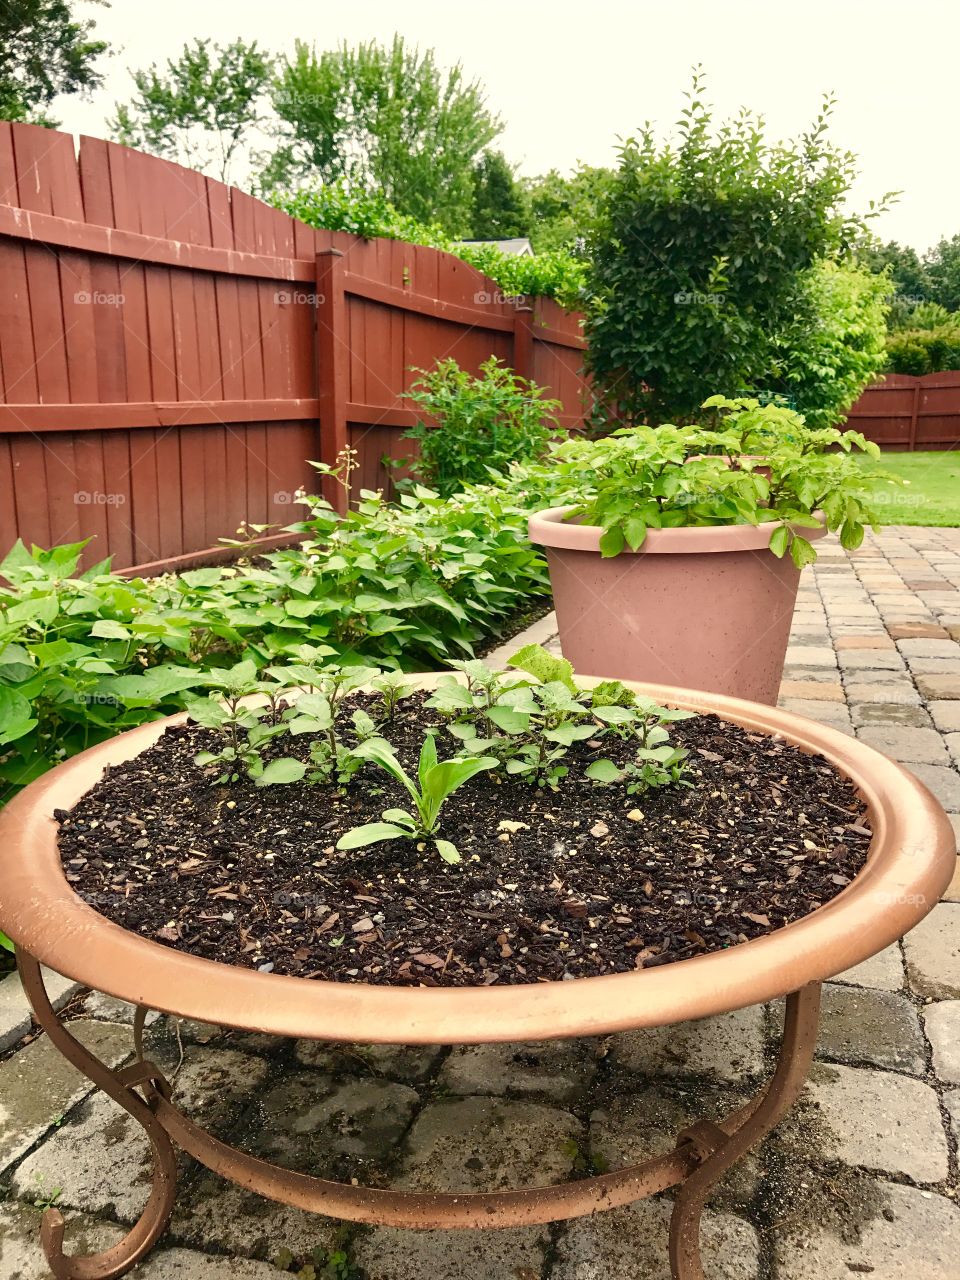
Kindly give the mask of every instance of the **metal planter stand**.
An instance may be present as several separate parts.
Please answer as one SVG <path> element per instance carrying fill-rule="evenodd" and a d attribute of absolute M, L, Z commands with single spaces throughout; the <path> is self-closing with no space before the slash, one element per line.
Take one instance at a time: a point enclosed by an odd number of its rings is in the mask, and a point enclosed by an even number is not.
<path fill-rule="evenodd" d="M 768 1133 L 797 1099 L 814 1056 L 822 981 L 884 949 L 931 910 L 951 879 L 956 845 L 951 824 L 931 793 L 901 766 L 846 735 L 782 711 L 722 696 L 637 684 L 659 703 L 715 714 L 758 733 L 778 734 L 805 751 L 818 752 L 858 785 L 874 835 L 866 866 L 834 900 L 785 928 L 736 947 L 653 969 L 562 982 L 486 988 L 379 987 L 277 976 L 203 960 L 137 936 L 106 920 L 73 893 L 60 866 L 54 810 L 68 809 L 99 780 L 104 768 L 137 756 L 182 716 L 141 726 L 68 761 L 26 788 L 0 815 L 0 927 L 16 941 L 21 978 L 39 1025 L 72 1064 L 138 1121 L 151 1141 L 154 1167 L 151 1194 L 141 1217 L 121 1243 L 87 1258 L 63 1253 L 63 1218 L 54 1207 L 44 1213 L 41 1244 L 57 1280 L 116 1280 L 144 1258 L 163 1233 L 175 1204 L 176 1144 L 211 1170 L 275 1201 L 350 1221 L 419 1229 L 480 1229 L 545 1223 L 611 1209 L 678 1186 L 670 1224 L 669 1259 L 674 1280 L 703 1280 L 698 1234 L 703 1207 L 719 1177 Z M 700 1121 L 678 1134 L 673 1151 L 625 1169 L 561 1185 L 480 1194 L 416 1193 L 341 1185 L 274 1166 L 215 1139 L 174 1107 L 163 1073 L 144 1057 L 142 1032 L 148 1009 L 254 1032 L 328 1041 L 349 1038 L 360 1043 L 449 1044 L 561 1039 L 668 1025 L 736 1010 L 785 996 L 786 1016 L 777 1067 L 765 1090 L 719 1123 Z M 86 1050 L 54 1012 L 43 985 L 40 962 L 91 987 L 135 1004 L 136 1062 L 114 1071 Z"/>

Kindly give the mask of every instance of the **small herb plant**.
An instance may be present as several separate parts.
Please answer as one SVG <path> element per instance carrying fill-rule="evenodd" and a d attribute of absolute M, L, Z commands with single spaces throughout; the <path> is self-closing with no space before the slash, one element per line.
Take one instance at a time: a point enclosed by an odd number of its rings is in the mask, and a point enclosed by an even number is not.
<path fill-rule="evenodd" d="M 370 761 L 387 772 L 406 789 L 413 801 L 415 812 L 394 808 L 384 810 L 381 822 L 362 825 L 347 832 L 337 843 L 337 849 L 346 850 L 358 848 L 389 839 L 432 840 L 444 861 L 455 864 L 461 860 L 459 852 L 452 843 L 436 836 L 441 808 L 448 797 L 478 773 L 496 767 L 497 759 L 487 756 L 457 757 L 439 762 L 434 734 L 428 732 L 421 747 L 416 783 L 405 771 L 387 741 L 373 737 L 355 748 L 354 755 L 361 760 Z"/>
<path fill-rule="evenodd" d="M 202 767 L 215 766 L 217 784 L 232 784 L 245 777 L 258 787 L 302 781 L 347 787 L 365 764 L 373 764 L 399 782 L 413 802 L 411 809 L 386 808 L 378 822 L 364 824 L 343 834 L 336 847 L 346 852 L 385 840 L 430 841 L 448 864 L 461 861 L 458 849 L 439 834 L 441 810 L 448 797 L 481 772 L 494 771 L 543 787 L 557 788 L 570 774 L 569 753 L 573 744 L 586 741 L 598 753 L 606 741 L 632 743 L 636 755 L 623 766 L 599 756 L 571 783 L 625 783 L 629 793 L 684 781 L 686 752 L 670 744 L 667 726 L 692 714 L 665 708 L 637 695 L 620 681 L 604 681 L 585 691 L 576 684 L 571 663 L 531 644 L 517 651 L 506 671 L 496 671 L 475 660 L 454 663 L 461 674 L 442 678 L 424 705 L 440 713 L 447 731 L 457 744 L 455 756 L 439 760 L 434 728 L 428 731 L 420 750 L 416 780 L 406 771 L 384 734 L 396 720 L 399 705 L 416 687 L 399 674 L 362 666 L 330 667 L 304 662 L 270 666 L 262 679 L 251 661 L 207 673 L 210 695 L 189 702 L 189 717 L 218 735 L 219 747 L 199 752 L 194 759 Z M 285 754 L 266 759 L 268 743 L 310 735 L 309 762 Z M 344 741 L 344 698 L 363 687 L 379 695 L 371 710 L 354 709 Z"/>
<path fill-rule="evenodd" d="M 422 370 L 407 396 L 435 421 L 439 430 L 421 421 L 403 437 L 419 442 L 419 455 L 409 463 L 415 474 L 446 498 L 462 489 L 465 483 L 483 483 L 489 479 L 490 471 L 506 472 L 512 463 L 529 461 L 542 455 L 556 432 L 559 401 L 545 399 L 543 389 L 519 376 L 493 355 L 480 366 L 480 375 L 476 377 L 460 367 L 455 359 L 440 360 L 430 371 Z"/>
<path fill-rule="evenodd" d="M 703 402 L 704 422 L 693 426 L 643 426 L 620 430 L 600 440 L 570 439 L 555 448 L 552 455 L 573 505 L 570 517 L 603 528 L 599 549 L 605 558 L 641 548 L 649 529 L 770 523 L 770 550 L 779 558 L 789 552 L 798 568 L 816 560 L 816 548 L 794 530 L 826 525 L 849 551 L 861 544 L 866 523 L 876 528 L 879 514 L 874 504 L 879 492 L 895 480 L 866 471 L 852 454 L 855 449 L 876 458 L 880 449 L 859 432 L 808 428 L 802 416 L 786 407 L 746 398 L 732 399 L 717 395 Z"/>

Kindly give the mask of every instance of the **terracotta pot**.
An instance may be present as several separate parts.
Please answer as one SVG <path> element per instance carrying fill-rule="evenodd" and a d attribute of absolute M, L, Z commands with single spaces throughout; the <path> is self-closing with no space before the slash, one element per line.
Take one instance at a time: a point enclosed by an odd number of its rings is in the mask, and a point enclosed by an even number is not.
<path fill-rule="evenodd" d="M 0 928 L 32 955 L 64 975 L 119 998 L 175 1015 L 276 1035 L 393 1043 L 473 1043 L 587 1036 L 700 1018 L 773 999 L 849 968 L 889 945 L 931 910 L 952 878 L 956 845 L 951 824 L 932 794 L 903 767 L 848 735 L 784 711 L 727 698 L 656 686 L 637 686 L 660 703 L 713 714 L 762 734 L 776 734 L 806 751 L 820 753 L 856 784 L 866 804 L 874 836 L 864 870 L 834 900 L 797 922 L 750 942 L 660 967 L 562 982 L 467 988 L 411 988 L 332 982 L 264 973 L 194 957 L 138 935 L 108 921 L 75 893 L 65 878 L 57 846 L 56 809 L 70 810 L 100 778 L 106 768 L 138 756 L 184 715 L 148 723 L 88 750 L 34 781 L 0 813 Z M 437 675 L 416 677 L 421 687 L 434 687 Z"/>
<path fill-rule="evenodd" d="M 641 550 L 603 559 L 598 551 L 602 528 L 566 521 L 568 507 L 539 511 L 528 522 L 531 541 L 545 545 L 563 652 L 579 673 L 666 684 L 776 705 L 800 575 L 789 556 L 779 559 L 767 549 L 774 525 L 739 525 L 649 530 Z M 824 528 L 796 530 L 804 538 L 815 541 L 827 532 Z"/>

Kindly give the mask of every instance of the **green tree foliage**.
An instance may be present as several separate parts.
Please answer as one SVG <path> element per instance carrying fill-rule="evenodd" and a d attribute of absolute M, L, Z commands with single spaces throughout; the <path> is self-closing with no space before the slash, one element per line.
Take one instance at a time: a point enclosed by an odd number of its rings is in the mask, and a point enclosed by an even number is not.
<path fill-rule="evenodd" d="M 575 308 L 581 305 L 585 267 L 582 259 L 563 250 L 524 256 L 504 253 L 492 245 L 467 244 L 451 237 L 435 224 L 426 224 L 398 212 L 383 196 L 352 192 L 344 182 L 324 186 L 301 188 L 291 193 L 271 193 L 268 199 L 279 208 L 312 226 L 345 231 L 368 238 L 385 237 L 428 246 L 451 253 L 465 260 L 492 279 L 506 295 L 549 295 L 565 306 Z"/>
<path fill-rule="evenodd" d="M 930 299 L 932 295 L 932 287 L 927 265 L 911 246 L 902 246 L 895 241 L 883 242 L 873 238 L 865 238 L 864 243 L 857 248 L 858 261 L 875 273 L 886 272 L 892 286 L 888 321 L 891 328 L 907 323 L 909 315 L 917 305 Z"/>
<path fill-rule="evenodd" d="M 47 115 L 47 109 L 58 94 L 69 94 L 92 90 L 102 83 L 102 74 L 93 64 L 108 48 L 107 42 L 91 39 L 93 21 L 75 21 L 71 11 L 73 6 L 65 0 L 5 0 L 0 7 L 0 119 L 27 121 L 53 128 L 59 123 Z"/>
<path fill-rule="evenodd" d="M 675 144 L 659 145 L 649 125 L 621 146 L 619 168 L 588 241 L 589 359 L 604 411 L 628 422 L 688 419 L 713 388 L 765 387 L 777 366 L 781 341 L 803 302 L 807 271 L 819 260 L 846 250 L 862 224 L 846 216 L 842 207 L 854 174 L 854 157 L 833 147 L 826 136 L 832 103 L 828 98 L 810 130 L 795 142 L 771 144 L 766 140 L 762 121 L 745 111 L 714 132 L 711 108 L 704 102 L 702 77 L 695 75 Z"/>
<path fill-rule="evenodd" d="M 410 48 L 398 34 L 388 46 L 375 41 L 320 52 L 300 41 L 293 57 L 281 61 L 273 87 L 273 105 L 278 117 L 277 149 L 262 178 L 263 187 L 291 185 L 300 179 L 330 184 L 345 179 L 353 189 L 382 195 L 400 211 L 422 221 L 435 221 L 451 235 L 466 235 L 470 229 L 474 184 L 474 165 L 483 150 L 502 131 L 501 121 L 488 110 L 481 84 L 466 79 L 460 64 L 445 71 L 437 65 L 433 51 Z"/>
<path fill-rule="evenodd" d="M 267 91 L 272 72 L 273 58 L 253 43 L 248 45 L 239 39 L 225 46 L 198 39 L 185 45 L 178 60 L 168 60 L 164 71 L 155 65 L 131 72 L 137 91 L 130 103 L 116 103 L 116 117 L 108 122 L 116 141 L 179 162 L 228 182 L 235 162 L 245 157 L 252 132 L 264 124 L 267 104 Z"/>
<path fill-rule="evenodd" d="M 481 240 L 505 239 L 526 236 L 529 228 L 529 213 L 522 188 L 502 152 L 486 150 L 474 165 L 474 185 L 471 238 Z"/>
<path fill-rule="evenodd" d="M 928 253 L 925 263 L 931 284 L 930 300 L 938 303 L 951 312 L 960 311 L 960 233 L 948 239 L 944 238 Z"/>
<path fill-rule="evenodd" d="M 890 285 L 886 274 L 874 274 L 862 265 L 838 265 L 824 260 L 809 270 L 805 279 L 807 303 L 782 339 L 783 364 L 782 388 L 791 396 L 810 427 L 830 428 L 839 423 L 865 386 L 883 371 L 886 363 L 886 314 Z"/>
<path fill-rule="evenodd" d="M 595 221 L 603 198 L 613 183 L 614 171 L 608 168 L 581 165 L 567 178 L 554 169 L 526 183 L 531 223 L 530 236 L 537 252 L 572 248 L 584 241 L 590 228 Z"/>

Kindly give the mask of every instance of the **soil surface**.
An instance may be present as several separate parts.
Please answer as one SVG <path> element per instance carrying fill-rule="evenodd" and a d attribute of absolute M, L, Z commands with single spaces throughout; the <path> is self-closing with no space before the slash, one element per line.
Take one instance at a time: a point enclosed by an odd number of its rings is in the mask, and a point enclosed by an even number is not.
<path fill-rule="evenodd" d="M 864 864 L 870 837 L 854 788 L 823 759 L 706 715 L 670 726 L 672 741 L 690 750 L 691 787 L 673 786 L 630 796 L 622 784 L 602 786 L 583 778 L 584 768 L 597 757 L 625 760 L 632 751 L 613 737 L 573 745 L 567 755 L 570 773 L 558 791 L 480 773 L 451 797 L 442 810 L 440 835 L 458 845 L 463 863 L 445 864 L 432 846 L 398 839 L 345 853 L 333 848 L 343 833 L 409 801 L 399 785 L 374 765 L 366 763 L 344 796 L 331 786 L 300 784 L 256 789 L 248 782 L 218 787 L 192 759 L 215 740 L 212 732 L 195 726 L 175 727 L 136 759 L 110 770 L 70 813 L 60 812 L 60 847 L 68 881 L 96 910 L 127 929 L 194 955 L 272 972 L 343 981 L 461 986 L 569 979 L 663 964 L 735 945 L 798 920 L 840 892 Z M 425 728 L 439 720 L 419 694 L 405 701 L 383 732 L 409 770 L 414 768 Z M 285 738 L 281 754 L 306 755 L 310 737 Z M 457 743 L 443 731 L 438 738 L 441 758 L 454 754 Z M 342 722 L 367 699 L 345 700 Z"/>

